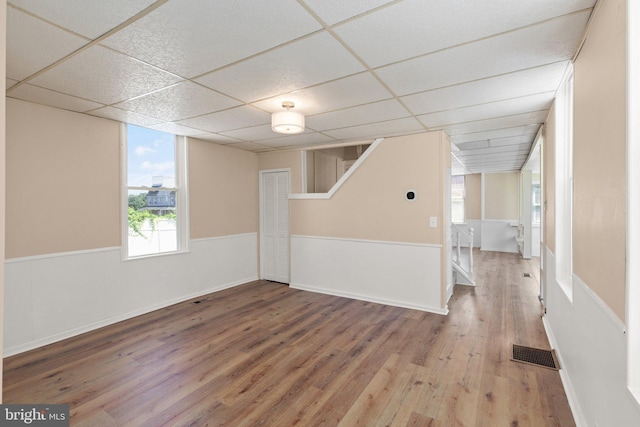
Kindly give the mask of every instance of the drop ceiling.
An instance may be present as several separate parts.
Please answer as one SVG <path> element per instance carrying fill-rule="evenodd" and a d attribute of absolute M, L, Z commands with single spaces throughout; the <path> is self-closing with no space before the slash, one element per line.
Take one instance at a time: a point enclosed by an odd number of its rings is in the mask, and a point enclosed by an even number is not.
<path fill-rule="evenodd" d="M 444 129 L 455 145 L 454 174 L 520 170 L 527 157 L 534 139 L 549 110 L 559 83 L 582 41 L 595 0 L 541 0 L 533 1 L 493 0 L 298 0 L 109 0 L 63 0 L 54 2 L 35 0 L 9 0 L 7 10 L 7 96 L 23 100 L 179 134 L 255 152 L 294 149 Z M 302 134 L 285 136 L 272 132 L 269 114 L 280 109 L 282 100 L 292 100 L 306 116 L 306 130 Z"/>

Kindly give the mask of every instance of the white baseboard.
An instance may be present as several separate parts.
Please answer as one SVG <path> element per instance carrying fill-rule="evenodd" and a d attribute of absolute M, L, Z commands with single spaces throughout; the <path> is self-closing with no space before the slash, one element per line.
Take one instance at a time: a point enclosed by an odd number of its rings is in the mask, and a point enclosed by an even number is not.
<path fill-rule="evenodd" d="M 326 289 L 312 287 L 295 283 L 293 283 L 288 286 L 295 289 L 341 297 L 381 304 L 428 312 L 443 315 L 447 315 L 449 311 L 447 306 L 443 309 L 423 306 L 394 300 L 375 298 L 365 295 L 355 294 L 347 292 L 337 291 L 328 292 Z"/>

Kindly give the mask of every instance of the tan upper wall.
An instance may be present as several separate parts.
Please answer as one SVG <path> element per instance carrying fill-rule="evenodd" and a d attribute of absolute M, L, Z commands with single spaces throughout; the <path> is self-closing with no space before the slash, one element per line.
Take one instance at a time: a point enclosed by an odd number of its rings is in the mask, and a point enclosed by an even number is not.
<path fill-rule="evenodd" d="M 189 187 L 191 239 L 206 238 L 259 231 L 258 203 L 258 156 L 253 153 L 227 147 L 196 139 L 189 138 Z"/>
<path fill-rule="evenodd" d="M 550 251 L 555 254 L 555 134 L 556 130 L 555 119 L 555 102 L 551 108 L 544 130 L 544 138 L 542 152 L 543 159 L 542 163 L 543 171 L 543 177 L 542 188 L 544 199 L 542 206 L 542 215 L 544 215 L 544 222 L 543 241 Z"/>
<path fill-rule="evenodd" d="M 519 173 L 514 172 L 508 173 L 489 173 L 484 175 L 484 220 L 517 220 L 519 216 L 518 211 L 519 195 Z"/>
<path fill-rule="evenodd" d="M 481 188 L 481 174 L 471 174 L 465 176 L 465 219 L 478 220 L 482 219 L 481 204 L 482 193 Z"/>
<path fill-rule="evenodd" d="M 6 248 L 7 258 L 12 258 L 120 246 L 121 242 L 120 219 L 120 123 L 7 98 L 7 206 L 6 217 L 7 225 Z M 258 160 L 255 154 L 193 139 L 189 139 L 189 169 L 191 238 L 204 238 L 258 231 Z"/>
<path fill-rule="evenodd" d="M 5 245 L 7 258 L 13 258 L 62 252 L 120 246 L 120 125 L 116 122 L 7 98 L 6 155 L 7 159 L 6 176 L 6 218 L 7 228 Z"/>
<path fill-rule="evenodd" d="M 584 46 L 575 63 L 574 122 L 574 206 L 573 231 L 574 271 L 624 322 L 625 316 L 626 172 L 626 2 L 622 0 L 606 0 L 600 2 L 592 21 Z"/>
<path fill-rule="evenodd" d="M 295 235 L 305 235 L 376 240 L 441 244 L 443 234 L 439 231 L 444 219 L 444 166 L 450 149 L 445 135 L 441 131 L 423 134 L 385 139 L 354 172 L 330 200 L 291 200 L 291 233 Z M 406 192 L 411 189 L 417 193 L 417 199 L 411 203 L 405 199 Z M 431 215 L 438 218 L 438 228 L 428 228 L 428 219 Z"/>
<path fill-rule="evenodd" d="M 258 154 L 258 169 L 263 170 L 287 168 L 291 171 L 290 177 L 291 193 L 299 193 L 303 192 L 302 187 L 302 159 L 300 150 L 294 150 L 292 151 L 282 151 L 262 153 Z"/>

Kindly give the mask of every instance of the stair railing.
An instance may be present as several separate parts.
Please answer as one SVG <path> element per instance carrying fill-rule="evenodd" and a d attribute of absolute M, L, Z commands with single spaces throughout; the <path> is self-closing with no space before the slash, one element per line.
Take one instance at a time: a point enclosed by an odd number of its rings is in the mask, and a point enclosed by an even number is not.
<path fill-rule="evenodd" d="M 461 237 L 465 237 L 467 240 L 467 244 L 469 248 L 469 273 L 473 273 L 473 253 L 474 231 L 473 227 L 469 227 L 466 229 L 461 226 L 457 224 L 452 224 L 453 229 L 456 234 L 456 261 L 460 266 L 461 248 Z"/>

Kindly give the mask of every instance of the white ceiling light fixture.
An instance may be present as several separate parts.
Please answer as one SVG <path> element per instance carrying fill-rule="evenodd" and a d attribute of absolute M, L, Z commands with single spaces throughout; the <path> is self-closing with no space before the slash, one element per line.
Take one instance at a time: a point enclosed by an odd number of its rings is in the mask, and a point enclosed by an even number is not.
<path fill-rule="evenodd" d="M 272 113 L 272 129 L 274 132 L 286 134 L 295 134 L 303 132 L 305 128 L 305 117 L 302 113 L 291 111 L 295 106 L 293 101 L 282 101 L 282 107 L 286 110 Z"/>

